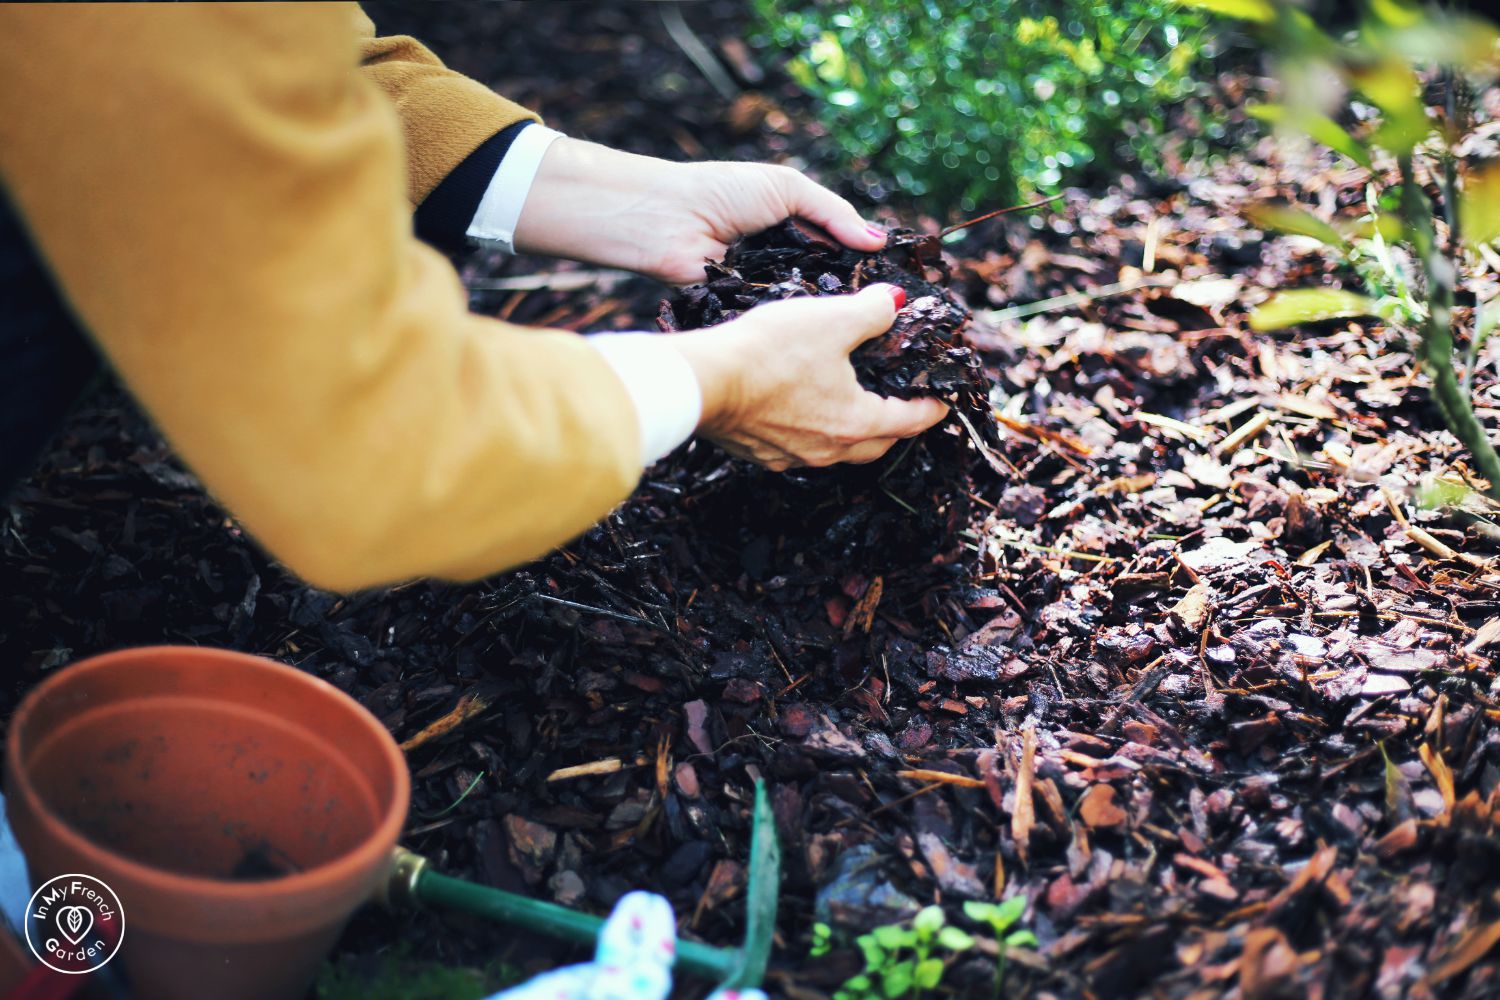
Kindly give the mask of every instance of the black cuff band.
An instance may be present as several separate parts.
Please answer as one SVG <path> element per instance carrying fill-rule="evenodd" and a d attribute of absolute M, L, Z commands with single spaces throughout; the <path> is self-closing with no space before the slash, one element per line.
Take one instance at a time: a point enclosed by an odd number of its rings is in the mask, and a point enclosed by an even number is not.
<path fill-rule="evenodd" d="M 510 126 L 489 138 L 450 172 L 417 208 L 414 219 L 416 235 L 428 243 L 446 250 L 456 250 L 465 248 L 467 231 L 474 218 L 482 198 L 510 147 L 522 130 L 535 123 L 527 120 Z"/>

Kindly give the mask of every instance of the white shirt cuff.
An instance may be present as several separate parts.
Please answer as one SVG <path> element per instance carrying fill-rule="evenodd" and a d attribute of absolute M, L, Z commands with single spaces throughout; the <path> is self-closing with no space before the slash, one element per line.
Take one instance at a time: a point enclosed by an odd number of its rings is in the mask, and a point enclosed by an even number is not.
<path fill-rule="evenodd" d="M 532 124 L 520 130 L 498 167 L 481 199 L 474 217 L 466 232 L 470 239 L 511 254 L 515 253 L 514 240 L 515 229 L 539 167 L 548 148 L 562 133 L 539 124 Z"/>
<path fill-rule="evenodd" d="M 665 456 L 693 434 L 702 413 L 702 394 L 696 376 L 688 363 L 665 336 L 641 333 L 594 334 L 585 338 L 603 357 L 623 383 L 635 407 L 640 433 L 643 467 L 649 466 Z"/>

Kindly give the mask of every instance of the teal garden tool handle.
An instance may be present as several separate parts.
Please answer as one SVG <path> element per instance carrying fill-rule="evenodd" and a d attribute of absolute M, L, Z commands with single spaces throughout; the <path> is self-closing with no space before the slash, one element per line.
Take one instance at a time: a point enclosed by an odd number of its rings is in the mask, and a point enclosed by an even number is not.
<path fill-rule="evenodd" d="M 430 871 L 425 858 L 398 846 L 393 876 L 384 887 L 384 902 L 390 905 L 416 905 L 465 912 L 552 937 L 587 945 L 594 944 L 606 920 L 561 906 Z M 747 893 L 747 925 L 745 941 L 740 948 L 717 948 L 691 941 L 678 941 L 673 968 L 717 982 L 721 988 L 742 989 L 761 985 L 771 952 L 780 880 L 780 847 L 764 783 L 757 782 Z"/>
<path fill-rule="evenodd" d="M 417 878 L 416 897 L 425 906 L 469 913 L 545 935 L 586 945 L 594 944 L 605 922 L 603 918 L 571 910 L 562 906 L 491 888 L 431 871 L 425 871 Z M 715 981 L 724 980 L 733 970 L 739 957 L 738 949 L 720 949 L 690 941 L 678 941 L 674 968 Z"/>

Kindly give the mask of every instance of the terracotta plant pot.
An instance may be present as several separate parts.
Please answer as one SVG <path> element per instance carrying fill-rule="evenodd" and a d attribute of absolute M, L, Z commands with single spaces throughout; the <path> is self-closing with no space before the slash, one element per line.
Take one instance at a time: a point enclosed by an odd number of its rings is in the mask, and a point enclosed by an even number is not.
<path fill-rule="evenodd" d="M 119 957 L 134 996 L 146 998 L 292 998 L 302 996 L 349 917 L 385 876 L 409 804 L 409 778 L 403 755 L 381 724 L 357 703 L 331 686 L 296 669 L 251 655 L 192 647 L 154 647 L 126 650 L 86 659 L 43 682 L 26 697 L 10 725 L 5 765 L 8 814 L 36 886 L 55 875 L 81 873 L 102 879 L 118 895 L 126 923 Z"/>

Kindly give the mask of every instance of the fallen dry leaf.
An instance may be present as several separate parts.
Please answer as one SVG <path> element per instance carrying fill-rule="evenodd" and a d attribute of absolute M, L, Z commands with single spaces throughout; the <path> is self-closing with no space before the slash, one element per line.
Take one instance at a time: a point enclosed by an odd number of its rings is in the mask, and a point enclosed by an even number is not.
<path fill-rule="evenodd" d="M 1080 800 L 1078 810 L 1080 818 L 1090 829 L 1111 828 L 1121 825 L 1127 821 L 1127 814 L 1116 804 L 1117 792 L 1112 785 L 1101 783 L 1092 786 Z"/>

